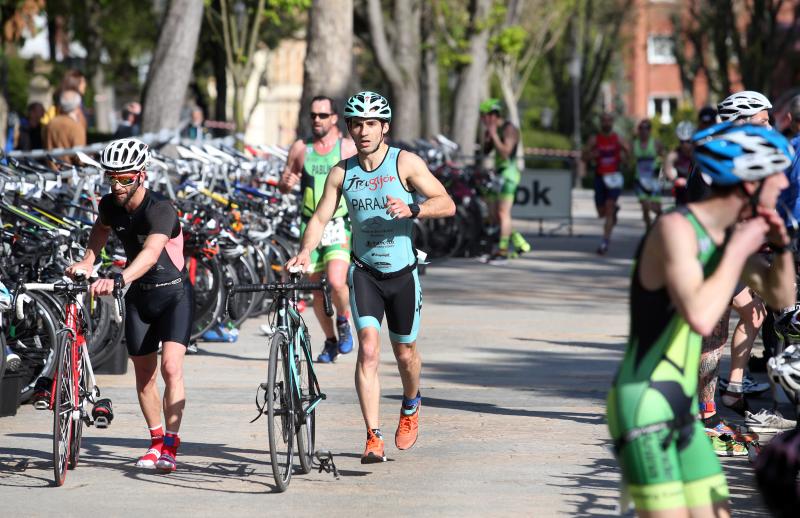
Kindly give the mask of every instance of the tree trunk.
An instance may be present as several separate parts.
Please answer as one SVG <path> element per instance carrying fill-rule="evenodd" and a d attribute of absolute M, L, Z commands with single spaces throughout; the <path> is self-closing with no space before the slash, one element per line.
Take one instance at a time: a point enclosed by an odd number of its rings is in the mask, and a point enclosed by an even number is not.
<path fill-rule="evenodd" d="M 217 95 L 215 101 L 214 118 L 219 121 L 227 121 L 227 76 L 226 61 L 224 49 L 220 45 L 215 45 L 212 51 L 212 61 Z"/>
<path fill-rule="evenodd" d="M 433 2 L 424 2 L 422 18 L 423 44 L 423 89 L 422 110 L 424 118 L 424 134 L 426 138 L 432 138 L 441 133 L 439 76 L 438 57 L 436 50 L 437 38 L 434 22 Z"/>
<path fill-rule="evenodd" d="M 172 0 L 165 20 L 162 25 L 158 42 L 148 75 L 145 90 L 143 112 L 143 131 L 148 132 L 158 131 L 164 128 L 174 129 L 178 127 L 188 85 L 190 80 L 203 14 L 203 0 Z"/>
<path fill-rule="evenodd" d="M 481 94 L 486 88 L 487 74 L 489 30 L 486 21 L 492 5 L 492 0 L 472 0 L 470 7 L 469 53 L 472 61 L 460 71 L 458 84 L 455 96 L 452 129 L 453 127 L 453 139 L 460 147 L 463 154 L 473 156 L 475 152 L 479 118 L 478 108 L 481 100 Z"/>
<path fill-rule="evenodd" d="M 421 112 L 420 93 L 421 37 L 421 0 L 394 0 L 393 20 L 395 40 L 392 45 L 394 53 L 391 49 L 383 21 L 383 14 L 380 0 L 368 0 L 368 17 L 373 48 L 377 62 L 389 81 L 392 91 L 391 101 L 393 116 L 391 133 L 394 139 L 408 141 L 420 137 L 420 116 Z"/>
<path fill-rule="evenodd" d="M 310 12 L 307 33 L 307 49 L 304 64 L 304 79 L 298 130 L 300 136 L 310 134 L 310 122 L 308 118 L 311 99 L 317 95 L 324 95 L 334 99 L 341 120 L 344 103 L 350 94 L 353 76 L 353 0 L 314 0 Z"/>

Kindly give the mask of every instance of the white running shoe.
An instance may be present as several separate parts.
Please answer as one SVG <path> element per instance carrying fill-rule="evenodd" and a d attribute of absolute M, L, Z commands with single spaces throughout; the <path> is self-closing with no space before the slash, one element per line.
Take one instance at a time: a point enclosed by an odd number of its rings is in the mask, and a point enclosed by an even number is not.
<path fill-rule="evenodd" d="M 758 413 L 754 414 L 750 412 L 745 411 L 745 425 L 749 431 L 759 433 L 777 433 L 796 428 L 796 422 L 791 420 L 786 419 L 776 410 L 761 409 Z"/>
<path fill-rule="evenodd" d="M 140 457 L 136 463 L 136 467 L 151 470 L 156 470 L 156 463 L 159 459 L 161 455 L 161 451 L 157 448 L 149 448 L 144 456 Z"/>

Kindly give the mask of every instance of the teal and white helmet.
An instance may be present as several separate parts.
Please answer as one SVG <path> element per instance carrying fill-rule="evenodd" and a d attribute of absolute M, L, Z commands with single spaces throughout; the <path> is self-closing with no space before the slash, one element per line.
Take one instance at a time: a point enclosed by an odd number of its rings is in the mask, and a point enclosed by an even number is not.
<path fill-rule="evenodd" d="M 362 91 L 349 98 L 345 106 L 344 113 L 345 120 L 357 117 L 371 119 L 378 119 L 389 122 L 392 118 L 392 112 L 388 100 L 380 94 L 369 91 Z"/>

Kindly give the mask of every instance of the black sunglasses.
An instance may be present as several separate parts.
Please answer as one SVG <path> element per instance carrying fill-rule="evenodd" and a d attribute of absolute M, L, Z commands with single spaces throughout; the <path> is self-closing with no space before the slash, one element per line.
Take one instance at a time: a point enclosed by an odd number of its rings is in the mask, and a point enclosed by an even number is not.
<path fill-rule="evenodd" d="M 313 112 L 309 114 L 309 116 L 312 120 L 316 118 L 318 118 L 322 120 L 325 120 L 329 118 L 332 114 L 333 113 L 313 113 Z"/>

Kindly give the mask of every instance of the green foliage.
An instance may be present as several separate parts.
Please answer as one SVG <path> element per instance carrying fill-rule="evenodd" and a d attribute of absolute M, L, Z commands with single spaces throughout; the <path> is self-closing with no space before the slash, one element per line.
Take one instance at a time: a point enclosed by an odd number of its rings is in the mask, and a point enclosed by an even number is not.
<path fill-rule="evenodd" d="M 10 105 L 10 110 L 15 111 L 20 114 L 27 114 L 27 109 L 29 84 L 31 75 L 29 71 L 27 61 L 18 57 L 4 55 L 0 57 L 0 67 L 6 68 L 7 78 L 7 98 Z"/>
<path fill-rule="evenodd" d="M 572 149 L 572 142 L 570 138 L 554 131 L 550 131 L 536 128 L 524 128 L 522 132 L 525 147 L 534 148 L 562 149 L 565 150 Z"/>
<path fill-rule="evenodd" d="M 528 37 L 528 32 L 522 27 L 518 25 L 506 27 L 490 38 L 490 48 L 492 48 L 495 54 L 505 55 L 514 58 L 519 57 L 524 49 L 526 41 Z"/>

